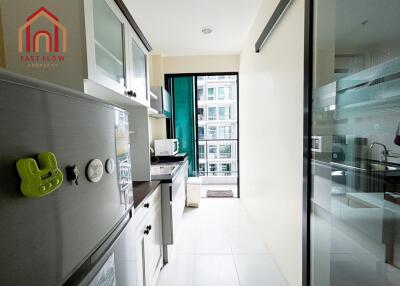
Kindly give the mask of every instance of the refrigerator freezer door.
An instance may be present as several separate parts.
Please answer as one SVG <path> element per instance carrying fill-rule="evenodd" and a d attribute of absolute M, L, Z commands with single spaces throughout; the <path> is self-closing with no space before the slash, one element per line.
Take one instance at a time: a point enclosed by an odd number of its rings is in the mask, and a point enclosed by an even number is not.
<path fill-rule="evenodd" d="M 79 184 L 65 180 L 58 190 L 40 198 L 30 198 L 23 196 L 20 190 L 20 179 L 15 166 L 17 160 L 21 158 L 34 157 L 42 152 L 51 150 L 57 158 L 58 166 L 66 179 L 66 167 L 75 165 L 84 174 L 86 166 L 92 159 L 97 158 L 104 164 L 109 157 L 117 161 L 116 146 L 116 111 L 123 112 L 111 106 L 75 92 L 40 83 L 34 83 L 18 77 L 14 81 L 0 73 L 0 227 L 2 232 L 0 236 L 0 285 L 59 285 L 97 248 L 132 206 L 132 186 L 128 184 L 122 191 L 119 187 L 119 172 L 107 173 L 96 183 L 89 182 L 84 175 L 80 177 Z M 124 165 L 124 174 L 129 170 L 129 166 Z"/>

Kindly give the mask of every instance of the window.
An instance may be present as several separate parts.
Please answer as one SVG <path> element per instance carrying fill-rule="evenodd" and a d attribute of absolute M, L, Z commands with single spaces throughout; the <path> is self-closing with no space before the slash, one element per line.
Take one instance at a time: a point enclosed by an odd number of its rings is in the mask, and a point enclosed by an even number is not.
<path fill-rule="evenodd" d="M 211 159 L 216 159 L 217 157 L 217 145 L 209 145 L 208 148 L 208 158 Z"/>
<path fill-rule="evenodd" d="M 218 110 L 218 114 L 219 120 L 230 120 L 231 118 L 231 107 L 219 107 Z"/>
<path fill-rule="evenodd" d="M 217 120 L 217 108 L 215 107 L 208 107 L 208 120 Z"/>
<path fill-rule="evenodd" d="M 199 151 L 198 149 L 199 159 L 205 159 L 205 146 L 206 145 L 202 144 L 200 145 L 199 146 Z"/>
<path fill-rule="evenodd" d="M 199 107 L 201 108 L 198 108 L 198 119 L 199 121 L 203 121 L 205 119 L 204 115 L 205 116 L 204 112 L 204 108 L 203 107 Z"/>
<path fill-rule="evenodd" d="M 220 152 L 219 154 L 220 158 L 226 159 L 228 158 L 232 158 L 232 146 L 230 145 L 220 145 Z"/>
<path fill-rule="evenodd" d="M 230 88 L 228 87 L 218 87 L 218 100 L 228 100 L 230 97 Z"/>
<path fill-rule="evenodd" d="M 217 127 L 215 126 L 209 126 L 208 129 L 207 139 L 217 139 Z"/>
<path fill-rule="evenodd" d="M 200 176 L 204 176 L 206 172 L 205 165 L 205 163 L 199 163 L 199 174 Z"/>
<path fill-rule="evenodd" d="M 217 164 L 215 163 L 210 163 L 209 166 L 209 175 L 213 176 L 217 176 Z"/>
<path fill-rule="evenodd" d="M 205 127 L 203 126 L 199 126 L 198 129 L 198 139 L 200 140 L 204 140 L 205 138 Z"/>
<path fill-rule="evenodd" d="M 230 176 L 231 174 L 231 164 L 229 163 L 222 163 L 221 166 L 221 172 L 223 176 Z"/>
<path fill-rule="evenodd" d="M 197 158 L 198 174 L 201 176 L 221 176 L 221 178 L 227 178 L 227 176 L 236 176 L 237 172 L 238 157 L 237 138 L 238 133 L 237 110 L 237 90 L 238 84 L 236 75 L 217 74 L 197 76 L 197 83 L 196 88 L 197 96 L 196 117 L 198 129 L 197 140 Z"/>
<path fill-rule="evenodd" d="M 221 139 L 232 139 L 233 135 L 232 137 L 232 130 L 231 126 L 219 126 L 219 133 L 218 138 Z"/>
<path fill-rule="evenodd" d="M 215 100 L 215 88 L 207 88 L 208 101 L 209 100 Z"/>
<path fill-rule="evenodd" d="M 197 88 L 198 100 L 204 101 L 205 100 L 205 96 L 203 87 L 199 87 Z"/>

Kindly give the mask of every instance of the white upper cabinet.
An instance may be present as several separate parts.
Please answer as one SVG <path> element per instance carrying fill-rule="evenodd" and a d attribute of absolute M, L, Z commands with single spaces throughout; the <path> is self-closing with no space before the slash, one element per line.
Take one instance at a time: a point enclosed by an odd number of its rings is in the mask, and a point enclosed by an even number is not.
<path fill-rule="evenodd" d="M 20 26 L 25 23 L 26 19 L 38 11 L 38 6 L 32 1 L 25 1 L 23 8 L 20 1 L 1 1 L 0 17 L 2 28 L 3 53 L 6 60 L 2 67 L 10 71 L 43 80 L 86 93 L 124 107 L 135 105 L 144 106 L 149 106 L 148 77 L 147 59 L 150 46 L 129 12 L 123 0 L 99 0 L 61 1 L 59 5 L 51 5 L 48 12 L 56 16 L 65 30 L 60 31 L 60 37 L 56 39 L 55 33 L 51 43 L 64 46 L 61 51 L 45 50 L 45 38 L 39 39 L 40 45 L 37 58 L 31 59 L 32 54 L 29 47 L 24 44 L 20 51 L 18 45 L 21 35 L 25 42 L 27 37 L 33 42 L 33 36 L 45 28 L 53 35 L 52 23 L 43 11 L 40 15 L 40 19 L 31 25 L 28 32 L 17 33 Z M 56 61 L 49 62 L 53 57 Z"/>
<path fill-rule="evenodd" d="M 129 95 L 134 97 L 138 102 L 146 106 L 150 105 L 149 95 L 148 74 L 148 70 L 147 51 L 142 45 L 139 39 L 136 34 L 131 27 L 128 27 L 127 40 L 126 39 L 128 55 L 128 69 L 130 73 L 128 76 L 128 83 Z"/>
<path fill-rule="evenodd" d="M 123 105 L 138 104 L 138 105 L 149 106 L 148 93 L 148 82 L 147 51 L 123 14 L 113 0 L 85 0 L 85 23 L 87 55 L 87 64 L 88 78 L 86 92 L 95 96 Z M 108 95 L 106 90 L 101 90 L 100 85 L 113 92 Z"/>
<path fill-rule="evenodd" d="M 91 1 L 91 10 L 86 14 L 92 14 L 92 21 L 88 21 L 87 32 L 86 36 L 87 40 L 88 74 L 89 79 L 93 80 L 117 92 L 122 93 L 126 92 L 126 88 L 127 84 L 125 56 L 126 53 L 124 45 L 125 22 L 124 18 L 112 1 L 104 0 Z"/>

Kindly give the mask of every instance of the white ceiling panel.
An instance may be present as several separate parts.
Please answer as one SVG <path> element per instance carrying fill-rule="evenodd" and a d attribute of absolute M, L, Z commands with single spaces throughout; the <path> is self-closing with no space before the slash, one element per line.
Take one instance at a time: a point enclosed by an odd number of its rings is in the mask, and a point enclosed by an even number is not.
<path fill-rule="evenodd" d="M 167 55 L 234 54 L 239 53 L 244 44 L 247 34 L 260 6 L 262 0 L 124 0 L 125 3 L 134 18 L 153 48 L 155 52 Z M 210 26 L 214 29 L 211 34 L 206 35 L 201 32 L 203 26 Z"/>

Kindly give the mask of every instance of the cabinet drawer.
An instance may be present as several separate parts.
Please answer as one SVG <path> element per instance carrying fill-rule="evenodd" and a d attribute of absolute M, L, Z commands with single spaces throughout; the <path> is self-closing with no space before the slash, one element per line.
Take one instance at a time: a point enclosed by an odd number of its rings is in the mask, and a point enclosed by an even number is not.
<path fill-rule="evenodd" d="M 159 185 L 154 192 L 141 203 L 134 211 L 134 215 L 133 219 L 134 221 L 135 227 L 139 225 L 145 218 L 147 214 L 154 212 L 154 208 L 159 204 L 161 204 L 161 185 Z"/>

